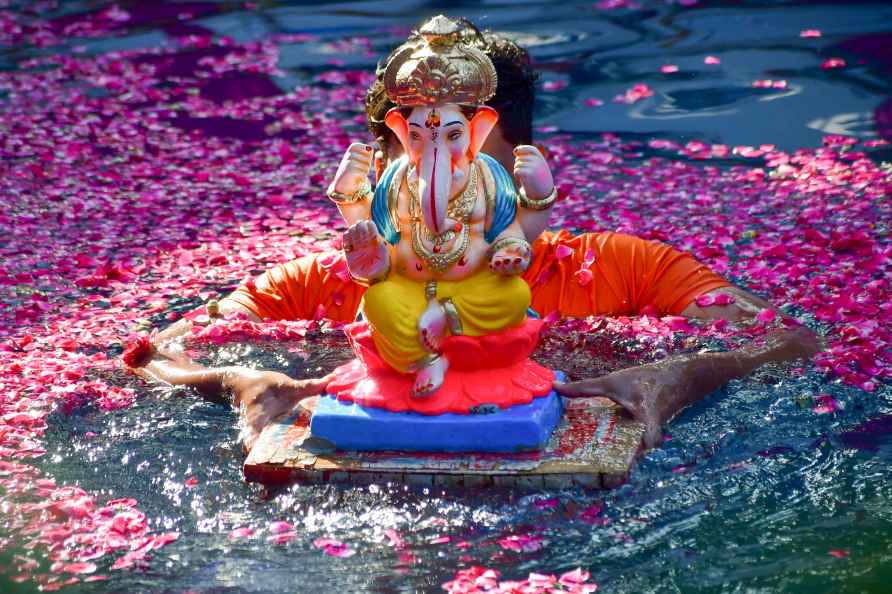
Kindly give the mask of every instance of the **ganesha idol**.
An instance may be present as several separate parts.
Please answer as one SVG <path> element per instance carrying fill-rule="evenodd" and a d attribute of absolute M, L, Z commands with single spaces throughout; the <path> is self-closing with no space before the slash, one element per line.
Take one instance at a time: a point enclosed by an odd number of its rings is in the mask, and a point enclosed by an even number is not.
<path fill-rule="evenodd" d="M 404 148 L 404 155 L 387 166 L 373 192 L 367 179 L 373 158 L 373 147 L 355 142 L 346 152 L 328 192 L 349 227 L 341 239 L 352 279 L 368 286 L 362 308 L 363 320 L 346 329 L 358 359 L 340 368 L 313 416 L 312 435 L 330 439 L 341 449 L 512 451 L 540 447 L 560 417 L 560 400 L 550 389 L 555 374 L 528 359 L 537 341 L 541 322 L 529 316 L 530 288 L 520 276 L 529 266 L 532 252 L 517 218 L 525 210 L 545 214 L 557 196 L 551 173 L 541 153 L 533 146 L 517 146 L 514 176 L 480 150 L 500 115 L 484 103 L 496 93 L 497 74 L 488 56 L 463 38 L 461 25 L 441 15 L 426 22 L 386 63 L 383 80 L 388 97 L 396 104 L 384 120 Z"/>

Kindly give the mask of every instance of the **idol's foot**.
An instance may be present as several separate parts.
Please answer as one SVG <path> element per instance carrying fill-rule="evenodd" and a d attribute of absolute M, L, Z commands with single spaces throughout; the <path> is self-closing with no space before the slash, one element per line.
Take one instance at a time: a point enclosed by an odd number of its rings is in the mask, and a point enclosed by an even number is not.
<path fill-rule="evenodd" d="M 449 365 L 448 360 L 442 356 L 437 356 L 417 372 L 412 392 L 412 396 L 416 398 L 423 398 L 431 395 L 441 387 L 444 381 L 446 372 Z"/>
<path fill-rule="evenodd" d="M 434 353 L 438 352 L 446 333 L 447 320 L 445 312 L 442 305 L 435 299 L 430 299 L 428 303 L 427 307 L 420 317 L 418 321 L 419 338 L 424 348 L 430 352 Z"/>

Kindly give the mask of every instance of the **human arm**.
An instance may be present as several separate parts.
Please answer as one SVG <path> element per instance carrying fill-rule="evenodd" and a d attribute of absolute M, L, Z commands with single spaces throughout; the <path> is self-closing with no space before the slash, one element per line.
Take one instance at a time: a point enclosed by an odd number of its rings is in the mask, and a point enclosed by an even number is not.
<path fill-rule="evenodd" d="M 175 386 L 188 386 L 196 389 L 207 397 L 217 399 L 222 398 L 226 394 L 231 394 L 233 407 L 239 411 L 242 428 L 241 438 L 246 448 L 250 450 L 263 428 L 275 418 L 289 412 L 303 398 L 317 394 L 324 390 L 329 378 L 302 380 L 295 380 L 282 373 L 239 366 L 205 367 L 193 361 L 181 350 L 173 346 L 175 340 L 191 332 L 193 321 L 184 318 L 158 334 L 150 345 L 150 351 L 144 362 L 130 369 L 133 373 L 150 381 Z M 220 313 L 242 312 L 254 321 L 260 319 L 251 311 L 228 298 L 220 302 Z"/>
<path fill-rule="evenodd" d="M 731 285 L 710 291 L 704 294 L 709 305 L 698 305 L 697 299 L 690 303 L 680 314 L 684 317 L 705 320 L 714 320 L 721 319 L 729 321 L 737 321 L 755 317 L 761 310 L 770 310 L 782 315 L 771 303 L 736 286 Z M 721 295 L 727 296 L 731 299 L 726 299 L 720 303 L 716 303 L 716 299 Z"/>
<path fill-rule="evenodd" d="M 153 337 L 148 355 L 139 364 L 129 368 L 133 373 L 150 381 L 176 386 L 184 386 L 193 387 L 206 396 L 218 399 L 227 390 L 226 379 L 232 376 L 234 369 L 205 367 L 193 361 L 181 350 L 173 346 L 175 341 L 191 333 L 194 323 L 191 318 L 183 318 L 165 329 Z M 237 312 L 243 313 L 253 320 L 258 320 L 257 316 L 239 304 L 225 298 L 219 304 L 219 313 L 225 315 Z"/>
<path fill-rule="evenodd" d="M 347 322 L 354 319 L 364 291 L 363 287 L 350 282 L 343 254 L 338 252 L 322 252 L 307 255 L 274 267 L 257 277 L 246 282 L 219 303 L 219 314 L 226 317 L 232 314 L 240 314 L 255 322 L 262 319 L 283 320 L 313 319 L 321 314 L 332 320 Z M 172 340 L 191 333 L 194 325 L 189 316 L 175 323 L 154 337 L 154 347 L 140 367 L 152 368 L 151 361 L 164 361 L 166 366 L 153 371 L 155 380 L 182 385 L 207 384 L 206 378 L 199 378 L 194 373 L 194 368 L 183 368 L 184 373 L 168 378 L 167 375 L 175 371 L 173 367 L 178 361 L 192 363 L 182 351 L 174 349 Z M 220 393 L 219 385 L 209 385 L 206 391 Z"/>
<path fill-rule="evenodd" d="M 789 361 L 811 357 L 820 349 L 811 331 L 800 328 L 771 334 L 762 345 L 749 344 L 735 351 L 682 355 L 668 358 L 658 362 L 625 369 L 598 378 L 563 384 L 555 384 L 556 392 L 569 397 L 603 396 L 619 404 L 646 427 L 644 442 L 647 448 L 659 446 L 662 438 L 662 427 L 686 407 L 708 396 L 731 380 L 745 376 L 765 363 Z"/>
<path fill-rule="evenodd" d="M 704 398 L 731 380 L 745 376 L 763 364 L 810 358 L 821 349 L 815 333 L 803 327 L 770 333 L 761 344 L 752 343 L 728 352 L 686 354 L 670 358 L 654 363 L 625 369 L 597 378 L 555 385 L 557 392 L 570 397 L 603 396 L 613 400 L 646 426 L 645 445 L 649 448 L 659 445 L 663 426 L 687 406 Z M 737 287 L 726 287 L 706 293 L 713 296 L 720 294 L 734 295 L 735 301 L 724 306 L 699 307 L 694 302 L 683 311 L 683 315 L 713 319 L 739 320 L 753 317 L 771 304 Z"/>

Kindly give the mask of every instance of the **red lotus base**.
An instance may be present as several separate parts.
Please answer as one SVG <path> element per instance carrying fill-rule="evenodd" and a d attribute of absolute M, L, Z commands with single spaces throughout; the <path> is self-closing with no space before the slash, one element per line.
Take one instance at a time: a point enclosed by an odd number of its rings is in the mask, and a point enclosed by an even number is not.
<path fill-rule="evenodd" d="M 345 332 L 358 359 L 336 368 L 334 380 L 328 384 L 327 391 L 340 401 L 353 402 L 364 407 L 384 409 L 393 412 L 413 412 L 429 415 L 449 413 L 466 414 L 479 413 L 483 405 L 495 405 L 503 409 L 520 404 L 529 404 L 535 398 L 548 395 L 554 379 L 554 373 L 528 358 L 537 344 L 542 321 L 529 319 L 521 326 L 481 337 L 451 336 L 444 341 L 442 350 L 450 365 L 443 386 L 433 394 L 424 398 L 416 398 L 410 395 L 415 375 L 399 373 L 386 364 L 377 352 L 366 323 L 360 322 L 348 325 Z"/>

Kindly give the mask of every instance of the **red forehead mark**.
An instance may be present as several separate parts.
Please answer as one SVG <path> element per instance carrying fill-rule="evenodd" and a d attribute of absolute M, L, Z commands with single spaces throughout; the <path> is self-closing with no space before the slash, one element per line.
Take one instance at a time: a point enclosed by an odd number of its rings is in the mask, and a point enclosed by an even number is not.
<path fill-rule="evenodd" d="M 427 128 L 439 127 L 441 122 L 440 117 L 436 109 L 430 111 L 426 119 L 425 124 Z"/>

